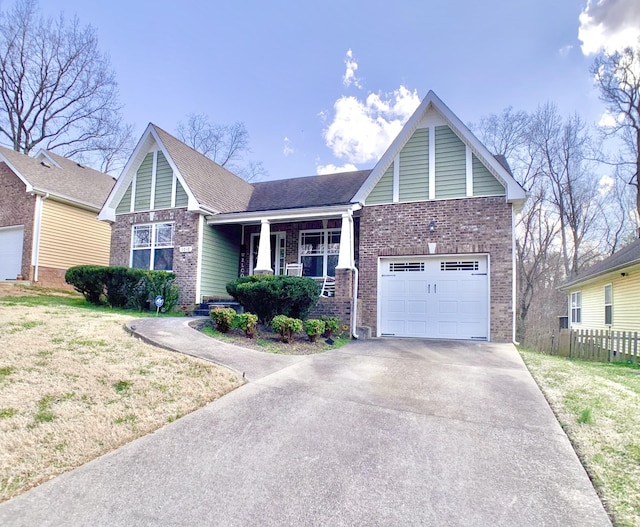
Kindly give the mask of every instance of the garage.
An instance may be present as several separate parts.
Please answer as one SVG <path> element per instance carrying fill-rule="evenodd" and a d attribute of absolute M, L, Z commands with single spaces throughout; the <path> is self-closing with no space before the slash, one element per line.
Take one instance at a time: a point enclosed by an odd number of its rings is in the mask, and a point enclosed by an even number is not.
<path fill-rule="evenodd" d="M 21 273 L 24 230 L 24 226 L 15 226 L 0 228 L 0 280 L 5 280 L 9 279 L 14 280 Z"/>
<path fill-rule="evenodd" d="M 380 258 L 378 277 L 378 336 L 384 336 L 445 339 L 489 340 L 489 302 L 488 259 L 486 255 L 456 255 L 443 257 L 408 257 Z"/>

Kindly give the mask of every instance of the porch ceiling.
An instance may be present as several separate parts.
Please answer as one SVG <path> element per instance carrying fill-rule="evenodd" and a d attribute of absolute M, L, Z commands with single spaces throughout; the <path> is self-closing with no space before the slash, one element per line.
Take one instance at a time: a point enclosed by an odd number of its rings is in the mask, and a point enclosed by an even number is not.
<path fill-rule="evenodd" d="M 238 224 L 260 224 L 262 220 L 266 220 L 271 223 L 315 219 L 325 219 L 340 218 L 343 214 L 356 211 L 361 209 L 361 204 L 345 204 L 341 205 L 337 205 L 292 209 L 286 209 L 246 212 L 217 214 L 212 216 L 207 216 L 206 220 L 209 225 Z"/>

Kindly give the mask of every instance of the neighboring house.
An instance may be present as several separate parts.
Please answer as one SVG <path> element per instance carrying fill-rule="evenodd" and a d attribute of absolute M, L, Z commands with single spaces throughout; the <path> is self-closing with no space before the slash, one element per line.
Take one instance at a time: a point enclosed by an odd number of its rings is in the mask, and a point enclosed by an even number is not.
<path fill-rule="evenodd" d="M 640 331 L 640 238 L 625 247 L 604 260 L 595 264 L 561 286 L 561 290 L 568 294 L 568 302 L 569 326 L 574 329 L 599 330 L 609 329 L 615 331 Z"/>
<path fill-rule="evenodd" d="M 68 287 L 64 280 L 65 271 L 71 266 L 83 264 L 108 265 L 111 231 L 110 226 L 96 218 L 115 181 L 111 176 L 91 169 L 48 151 L 43 150 L 33 157 L 0 146 L 0 280 L 15 280 L 18 276 L 44 286 L 57 287 Z"/>
<path fill-rule="evenodd" d="M 527 197 L 502 160 L 493 156 L 433 92 L 429 93 L 372 170 L 249 184 L 152 124 L 148 126 L 98 217 L 112 223 L 111 264 L 174 271 L 181 290 L 181 303 L 190 304 L 209 298 L 228 298 L 225 284 L 240 275 L 285 272 L 287 264 L 303 263 L 303 275 L 323 280 L 325 276 L 335 276 L 335 297 L 322 298 L 314 314 L 334 314 L 355 331 L 356 325 L 371 328 L 373 335 L 382 336 L 510 341 L 514 338 L 514 216 Z"/>

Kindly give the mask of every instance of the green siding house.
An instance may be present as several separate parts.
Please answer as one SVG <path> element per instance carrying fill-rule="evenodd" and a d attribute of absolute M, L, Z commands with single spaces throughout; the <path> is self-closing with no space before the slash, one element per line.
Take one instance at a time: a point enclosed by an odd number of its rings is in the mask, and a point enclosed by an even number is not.
<path fill-rule="evenodd" d="M 328 277 L 335 280 L 335 292 L 321 298 L 316 313 L 337 315 L 357 335 L 509 341 L 513 339 L 514 271 L 513 218 L 527 197 L 502 160 L 493 156 L 435 94 L 430 91 L 373 169 L 249 184 L 153 124 L 148 126 L 100 213 L 100 219 L 112 223 L 111 264 L 170 270 L 176 274 L 183 304 L 195 304 L 212 299 L 227 300 L 226 284 L 235 277 L 251 274 L 285 274 L 290 264 L 302 265 L 303 275 L 325 283 Z"/>

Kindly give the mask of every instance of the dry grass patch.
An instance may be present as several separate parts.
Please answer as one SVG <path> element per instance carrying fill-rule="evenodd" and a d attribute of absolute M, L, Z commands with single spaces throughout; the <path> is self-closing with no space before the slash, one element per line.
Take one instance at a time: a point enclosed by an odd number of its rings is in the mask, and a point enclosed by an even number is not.
<path fill-rule="evenodd" d="M 147 433 L 196 409 L 237 387 L 241 382 L 234 373 L 204 361 L 154 348 L 128 335 L 123 329 L 123 323 L 135 316 L 110 313 L 106 310 L 85 309 L 63 305 L 32 305 L 5 298 L 0 304 L 0 448 L 0 500 L 5 500 L 35 485 L 73 468 Z"/>
<path fill-rule="evenodd" d="M 527 366 L 538 383 L 579 455 L 615 525 L 620 526 L 640 526 L 640 369 L 618 364 L 589 363 L 544 355 L 532 352 L 521 352 Z"/>

